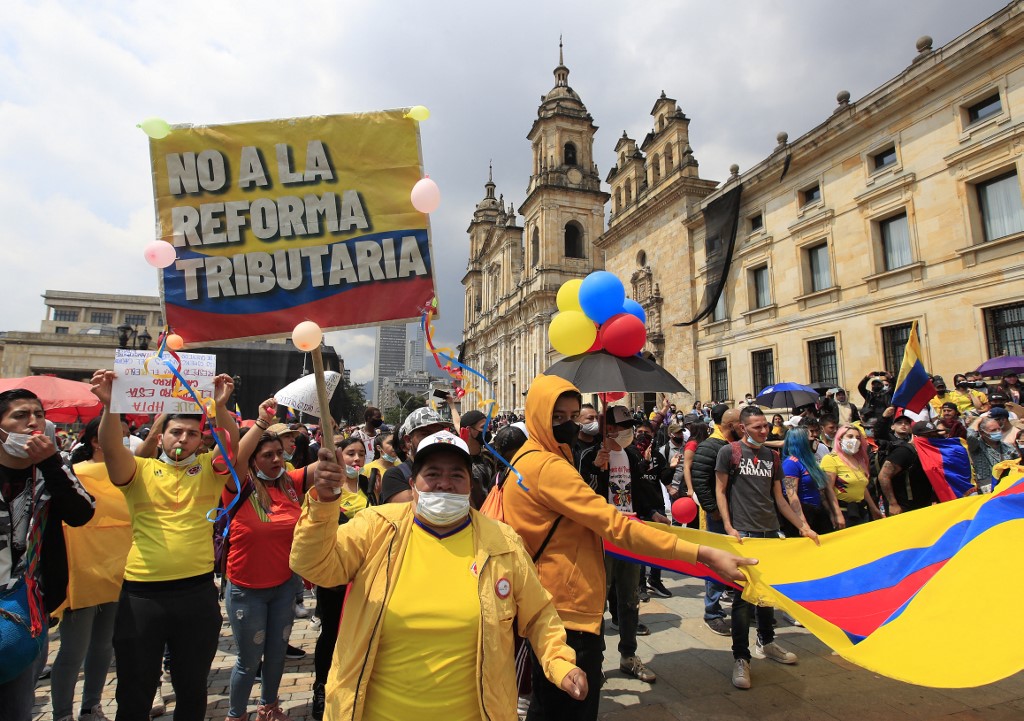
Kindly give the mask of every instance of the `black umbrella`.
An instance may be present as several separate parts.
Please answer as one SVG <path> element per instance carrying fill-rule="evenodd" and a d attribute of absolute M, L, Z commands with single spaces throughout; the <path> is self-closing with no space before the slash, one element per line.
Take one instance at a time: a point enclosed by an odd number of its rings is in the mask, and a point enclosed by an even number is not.
<path fill-rule="evenodd" d="M 624 358 L 613 355 L 603 350 L 567 357 L 557 362 L 543 372 L 547 375 L 554 375 L 565 379 L 572 383 L 583 393 L 621 392 L 638 393 L 652 392 L 673 393 L 685 393 L 689 392 L 673 375 L 651 360 L 636 356 Z"/>

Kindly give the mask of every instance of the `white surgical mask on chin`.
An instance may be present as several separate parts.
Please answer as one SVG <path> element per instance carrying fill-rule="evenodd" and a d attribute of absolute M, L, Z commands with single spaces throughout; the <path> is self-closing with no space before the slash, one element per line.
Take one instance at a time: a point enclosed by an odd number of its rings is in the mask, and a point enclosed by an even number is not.
<path fill-rule="evenodd" d="M 186 457 L 182 458 L 172 459 L 165 451 L 161 451 L 160 460 L 163 462 L 176 467 L 184 467 L 192 465 L 196 460 L 196 454 L 193 453 Z"/>
<path fill-rule="evenodd" d="M 279 473 L 274 477 L 269 476 L 262 471 L 257 468 L 257 477 L 262 480 L 267 481 L 272 481 L 276 480 L 280 478 L 285 474 L 286 470 L 283 466 Z"/>
<path fill-rule="evenodd" d="M 470 507 L 470 494 L 457 494 L 438 492 L 429 492 L 417 491 L 416 514 L 432 525 L 445 526 L 455 523 L 468 515 Z"/>
<path fill-rule="evenodd" d="M 20 458 L 27 458 L 29 454 L 26 448 L 27 443 L 32 436 L 29 434 L 17 433 L 5 431 L 7 437 L 2 444 L 4 451 L 13 457 Z"/>

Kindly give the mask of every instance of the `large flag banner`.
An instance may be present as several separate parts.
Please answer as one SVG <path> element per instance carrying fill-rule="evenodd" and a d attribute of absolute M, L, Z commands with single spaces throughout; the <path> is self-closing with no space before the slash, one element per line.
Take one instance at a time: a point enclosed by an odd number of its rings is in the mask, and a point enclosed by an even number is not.
<path fill-rule="evenodd" d="M 174 245 L 178 259 L 161 272 L 166 322 L 192 346 L 231 339 L 285 336 L 302 320 L 313 320 L 326 330 L 417 319 L 435 293 L 427 217 L 413 208 L 409 193 L 422 176 L 418 123 L 398 110 L 362 114 L 327 116 L 212 126 L 176 126 L 166 138 L 151 140 L 151 158 L 159 238 Z"/>
<path fill-rule="evenodd" d="M 914 438 L 913 444 L 916 451 L 922 468 L 929 480 L 940 502 L 951 500 L 975 493 L 977 489 L 973 481 L 971 463 L 966 441 L 960 438 L 927 438 L 918 436 Z M 980 484 L 988 483 L 990 479 L 979 479 Z"/>
<path fill-rule="evenodd" d="M 912 324 L 893 395 L 892 405 L 904 408 L 912 412 L 917 413 L 924 409 L 930 399 L 938 393 L 923 365 L 921 350 L 916 319 Z"/>
<path fill-rule="evenodd" d="M 1010 599 L 1024 598 L 1024 576 L 1013 563 L 1024 543 L 1024 470 L 1020 466 L 998 484 L 993 494 L 972 495 L 821 536 L 820 548 L 808 539 L 747 539 L 741 544 L 728 536 L 654 524 L 686 540 L 758 559 L 759 565 L 748 567 L 743 597 L 752 603 L 777 607 L 799 620 L 809 631 L 847 660 L 880 674 L 923 686 L 954 688 L 973 687 L 997 681 L 1024 669 L 1024 625 L 992 623 L 992 614 L 971 609 L 971 594 L 998 581 L 1000 597 Z M 621 558 L 707 578 L 708 569 L 638 556 L 606 542 L 606 551 Z"/>

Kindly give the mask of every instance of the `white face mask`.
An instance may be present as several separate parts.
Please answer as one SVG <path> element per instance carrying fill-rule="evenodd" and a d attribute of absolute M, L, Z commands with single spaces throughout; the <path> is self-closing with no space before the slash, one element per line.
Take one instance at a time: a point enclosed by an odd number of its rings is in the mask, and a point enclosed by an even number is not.
<path fill-rule="evenodd" d="M 176 467 L 184 467 L 192 465 L 196 460 L 196 454 L 193 453 L 186 457 L 182 458 L 179 457 L 177 460 L 171 458 L 165 451 L 161 451 L 160 460 L 163 462 Z"/>
<path fill-rule="evenodd" d="M 593 421 L 588 423 L 581 426 L 581 432 L 585 434 L 591 436 L 596 436 L 599 432 L 599 425 L 598 421 Z"/>
<path fill-rule="evenodd" d="M 273 481 L 278 479 L 282 477 L 285 473 L 286 469 L 282 467 L 276 477 L 271 477 L 262 471 L 257 468 L 257 477 L 262 480 L 267 481 Z"/>
<path fill-rule="evenodd" d="M 855 455 L 859 450 L 861 441 L 856 438 L 844 438 L 840 444 L 844 452 L 850 455 Z"/>
<path fill-rule="evenodd" d="M 621 448 L 625 448 L 633 443 L 634 439 L 634 431 L 630 429 L 630 430 L 621 431 L 615 438 L 614 440 Z"/>
<path fill-rule="evenodd" d="M 464 518 L 468 515 L 470 507 L 470 494 L 458 494 L 438 492 L 426 492 L 418 491 L 415 512 L 430 524 L 440 526 L 448 526 Z"/>
<path fill-rule="evenodd" d="M 7 437 L 2 446 L 5 452 L 12 457 L 21 458 L 27 458 L 29 454 L 26 448 L 27 443 L 32 436 L 29 434 L 17 433 L 5 431 L 7 433 Z"/>

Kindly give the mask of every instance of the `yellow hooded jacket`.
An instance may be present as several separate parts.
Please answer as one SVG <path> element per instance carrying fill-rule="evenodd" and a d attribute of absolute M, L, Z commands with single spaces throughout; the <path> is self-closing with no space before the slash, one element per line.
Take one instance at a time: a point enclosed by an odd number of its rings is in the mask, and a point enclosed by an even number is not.
<path fill-rule="evenodd" d="M 536 564 L 542 585 L 552 594 L 554 604 L 566 628 L 599 634 L 606 596 L 603 538 L 636 552 L 662 558 L 695 562 L 699 546 L 678 539 L 672 535 L 627 518 L 591 489 L 573 466 L 571 447 L 556 442 L 552 429 L 552 414 L 558 395 L 578 390 L 562 377 L 539 375 L 534 379 L 527 396 L 525 411 L 529 439 L 517 454 L 515 466 L 521 473 L 526 490 L 510 475 L 503 496 L 505 522 L 518 532 L 531 555 L 535 554 L 558 517 L 564 516 Z"/>
<path fill-rule="evenodd" d="M 403 561 L 414 519 L 412 503 L 396 503 L 370 507 L 356 514 L 348 523 L 338 527 L 339 501 L 319 502 L 314 488 L 310 492 L 296 528 L 290 556 L 290 567 L 302 577 L 322 587 L 349 585 L 326 692 L 327 703 L 325 717 L 329 721 L 358 721 L 363 715 L 368 686 L 372 682 L 374 661 L 380 641 L 379 630 Z M 482 718 L 491 721 L 515 721 L 517 692 L 512 625 L 517 620 L 519 633 L 529 640 L 549 680 L 557 686 L 575 665 L 575 652 L 566 645 L 566 634 L 548 594 L 541 585 L 519 537 L 509 527 L 471 510 L 480 600 L 481 624 L 477 640 L 477 674 L 474 680 Z M 503 599 L 494 592 L 499 579 L 511 581 L 511 592 Z M 446 593 L 440 587 L 434 593 Z"/>

